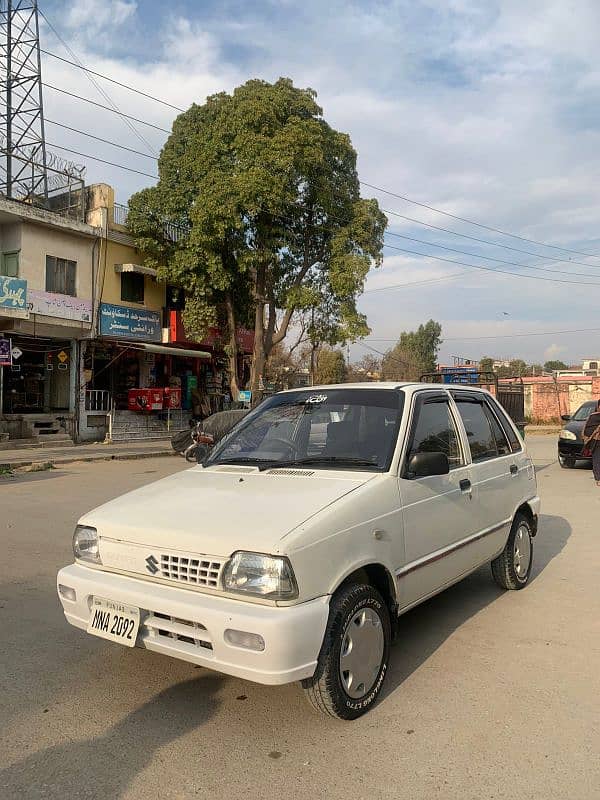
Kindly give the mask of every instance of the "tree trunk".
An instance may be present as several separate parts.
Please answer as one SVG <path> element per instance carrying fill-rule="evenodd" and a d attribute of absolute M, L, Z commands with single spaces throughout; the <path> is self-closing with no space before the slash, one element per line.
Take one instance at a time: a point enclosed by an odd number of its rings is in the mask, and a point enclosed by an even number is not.
<path fill-rule="evenodd" d="M 250 389 L 252 393 L 252 405 L 256 405 L 262 398 L 262 393 L 261 384 L 266 361 L 265 346 L 264 316 L 265 300 L 265 268 L 263 264 L 257 268 L 255 288 L 255 298 L 256 306 L 255 310 L 254 343 L 250 382 Z"/>
<path fill-rule="evenodd" d="M 228 355 L 229 381 L 232 400 L 237 401 L 239 394 L 238 367 L 238 351 L 236 333 L 237 335 L 237 327 L 233 303 L 233 299 L 230 292 L 226 292 L 225 297 L 225 302 L 227 317 L 228 339 Z"/>

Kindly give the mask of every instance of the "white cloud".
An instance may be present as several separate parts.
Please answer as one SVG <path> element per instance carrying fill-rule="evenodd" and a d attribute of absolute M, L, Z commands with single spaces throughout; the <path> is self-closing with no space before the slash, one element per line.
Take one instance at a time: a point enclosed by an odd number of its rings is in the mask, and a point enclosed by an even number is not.
<path fill-rule="evenodd" d="M 544 351 L 544 356 L 547 361 L 557 359 L 567 351 L 567 347 L 563 346 L 553 343 Z"/>
<path fill-rule="evenodd" d="M 169 16 L 167 5 L 158 23 L 127 0 L 78 0 L 64 9 L 76 50 L 86 65 L 182 107 L 256 76 L 271 79 L 288 74 L 297 85 L 314 87 L 329 123 L 349 133 L 359 154 L 359 172 L 362 179 L 456 214 L 542 241 L 552 242 L 588 253 L 600 252 L 600 182 L 600 73 L 597 62 L 597 33 L 600 23 L 600 6 L 593 0 L 580 0 L 575 10 L 561 0 L 496 0 L 452 0 L 442 5 L 434 0 L 390 0 L 372 6 L 307 0 L 299 6 L 278 0 L 263 4 L 249 4 L 236 16 L 190 2 Z M 433 316 L 443 322 L 445 337 L 596 327 L 597 301 L 591 287 L 551 283 L 474 271 L 458 279 L 398 290 L 365 294 L 361 302 L 376 337 L 386 338 Z M 432 224 L 541 254 L 540 258 L 455 237 L 390 217 L 391 230 L 468 251 L 471 256 L 435 251 L 441 257 L 474 263 L 483 255 L 523 263 L 548 264 L 549 269 L 586 272 L 600 284 L 600 260 L 546 249 L 479 229 L 365 188 L 365 194 L 376 194 L 383 207 Z M 464 355 L 505 354 L 540 360 L 549 347 L 558 347 L 565 359 L 574 360 L 593 345 L 588 334 L 444 344 L 445 358 L 464 347 Z M 147 149 L 115 115 L 46 91 L 46 116 L 141 150 Z M 369 276 L 368 290 L 396 283 L 442 278 L 465 267 L 387 252 L 383 268 Z M 48 126 L 48 139 L 151 173 L 157 169 L 153 162 Z M 109 95 L 128 113 L 169 129 L 175 111 L 108 84 Z M 103 102 L 82 73 L 46 58 L 44 66 L 47 81 Z M 151 180 L 89 161 L 89 179 L 114 182 L 121 200 Z M 157 151 L 166 134 L 137 125 Z M 431 253 L 433 249 L 389 237 L 390 244 Z M 512 314 L 508 323 L 498 318 L 504 309 Z"/>
<path fill-rule="evenodd" d="M 69 29 L 76 30 L 97 31 L 107 26 L 118 26 L 133 18 L 137 9 L 137 0 L 77 0 L 69 3 L 67 12 L 63 18 L 63 22 Z"/>

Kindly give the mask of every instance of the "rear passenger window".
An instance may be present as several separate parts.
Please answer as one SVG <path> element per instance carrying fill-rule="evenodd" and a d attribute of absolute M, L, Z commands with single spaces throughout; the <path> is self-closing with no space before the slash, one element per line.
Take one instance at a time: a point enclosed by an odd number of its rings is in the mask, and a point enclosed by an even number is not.
<path fill-rule="evenodd" d="M 485 411 L 491 426 L 492 431 L 496 444 L 497 451 L 499 456 L 507 455 L 511 453 L 511 447 L 503 430 L 489 405 L 486 402 L 485 407 Z"/>
<path fill-rule="evenodd" d="M 499 455 L 496 439 L 488 416 L 482 402 L 457 399 L 457 406 L 465 427 L 470 447 L 473 462 L 484 461 Z"/>
<path fill-rule="evenodd" d="M 460 466 L 464 463 L 461 452 L 456 426 L 447 401 L 443 400 L 424 401 L 417 409 L 417 417 L 408 454 L 408 458 L 417 453 L 426 452 L 442 452 L 448 457 L 451 469 Z"/>
<path fill-rule="evenodd" d="M 512 452 L 520 452 L 522 449 L 522 445 L 514 430 L 512 425 L 506 412 L 502 406 L 495 402 L 492 402 L 493 407 L 498 419 L 500 420 L 501 426 L 509 442 L 510 446 Z"/>

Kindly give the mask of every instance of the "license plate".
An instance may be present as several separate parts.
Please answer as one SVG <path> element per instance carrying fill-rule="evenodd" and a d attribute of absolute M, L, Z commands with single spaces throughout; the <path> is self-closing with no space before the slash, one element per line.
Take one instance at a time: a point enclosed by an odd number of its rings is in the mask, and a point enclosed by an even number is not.
<path fill-rule="evenodd" d="M 119 602 L 97 597 L 93 597 L 90 616 L 87 629 L 88 633 L 131 647 L 135 645 L 140 619 L 140 609 Z"/>

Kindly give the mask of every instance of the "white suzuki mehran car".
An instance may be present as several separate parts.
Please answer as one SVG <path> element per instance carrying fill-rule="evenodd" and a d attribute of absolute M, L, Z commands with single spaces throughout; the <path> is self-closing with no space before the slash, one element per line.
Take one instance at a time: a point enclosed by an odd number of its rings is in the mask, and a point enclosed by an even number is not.
<path fill-rule="evenodd" d="M 339 718 L 356 719 L 376 701 L 387 673 L 391 639 L 398 616 L 490 561 L 493 578 L 505 589 L 522 589 L 529 580 L 540 505 L 533 466 L 515 426 L 492 396 L 481 389 L 424 384 L 366 383 L 287 391 L 266 399 L 224 438 L 204 463 L 122 496 L 83 516 L 73 536 L 75 563 L 58 572 L 58 592 L 68 621 L 91 634 L 131 647 L 135 645 L 259 683 L 276 684 L 300 681 L 315 708 Z"/>

